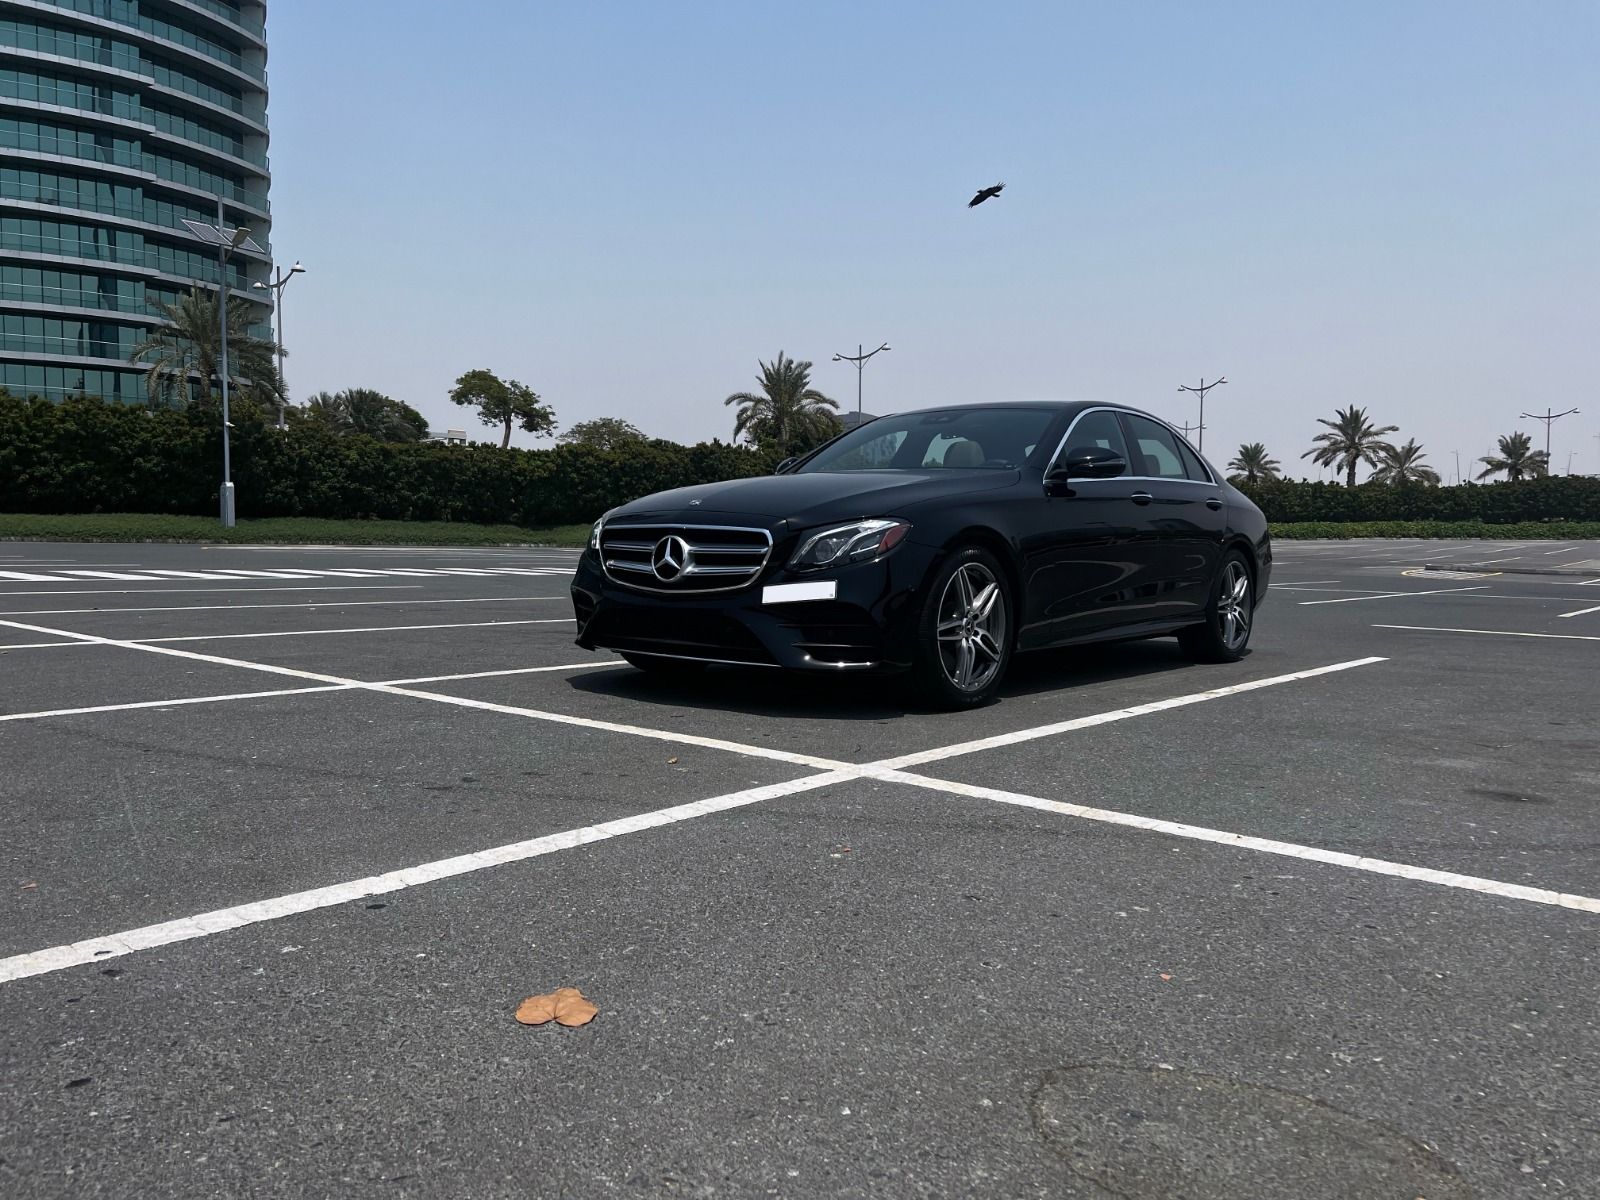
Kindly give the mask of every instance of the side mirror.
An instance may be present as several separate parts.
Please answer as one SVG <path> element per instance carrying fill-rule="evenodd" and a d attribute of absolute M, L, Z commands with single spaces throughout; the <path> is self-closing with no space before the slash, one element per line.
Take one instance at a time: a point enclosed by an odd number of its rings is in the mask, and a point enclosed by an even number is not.
<path fill-rule="evenodd" d="M 1053 495 L 1065 490 L 1069 480 L 1112 478 L 1126 473 L 1128 466 L 1126 458 L 1115 450 L 1097 446 L 1070 448 L 1047 473 L 1045 480 L 1047 492 Z"/>
<path fill-rule="evenodd" d="M 779 475 L 785 474 L 799 462 L 799 457 L 790 457 L 781 461 L 775 469 L 774 474 Z"/>

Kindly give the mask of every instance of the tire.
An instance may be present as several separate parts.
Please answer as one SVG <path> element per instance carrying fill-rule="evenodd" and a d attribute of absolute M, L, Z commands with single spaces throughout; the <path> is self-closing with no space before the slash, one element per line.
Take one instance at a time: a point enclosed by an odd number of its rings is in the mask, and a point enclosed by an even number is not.
<path fill-rule="evenodd" d="M 1194 661 L 1212 663 L 1238 662 L 1246 652 L 1252 631 L 1255 602 L 1253 577 L 1248 559 L 1241 551 L 1233 550 L 1225 556 L 1212 583 L 1204 622 L 1181 630 L 1177 636 L 1181 650 Z"/>
<path fill-rule="evenodd" d="M 666 677 L 683 677 L 697 674 L 705 669 L 709 664 L 699 661 L 628 652 L 622 652 L 621 657 L 634 668 L 655 675 Z"/>
<path fill-rule="evenodd" d="M 1003 683 L 1013 652 L 1016 608 L 1010 583 L 1001 563 L 989 552 L 977 546 L 965 546 L 950 554 L 932 574 L 916 627 L 914 663 L 907 681 L 914 704 L 948 710 L 974 708 L 991 702 Z"/>

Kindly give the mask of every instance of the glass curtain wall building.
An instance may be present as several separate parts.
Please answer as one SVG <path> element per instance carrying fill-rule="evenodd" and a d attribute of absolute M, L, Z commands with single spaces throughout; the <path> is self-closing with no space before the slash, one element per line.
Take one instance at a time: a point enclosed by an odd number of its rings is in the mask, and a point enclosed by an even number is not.
<path fill-rule="evenodd" d="M 229 225 L 248 225 L 260 246 L 271 246 L 264 0 L 0 0 L 0 383 L 14 395 L 58 399 L 83 394 L 142 404 L 146 397 L 144 372 L 127 361 L 130 350 L 161 322 L 153 303 L 171 302 L 198 282 L 214 289 L 219 281 L 219 261 L 181 225 L 184 218 L 216 224 L 219 197 Z M 268 294 L 250 286 L 269 277 L 269 257 L 240 251 L 227 264 L 230 294 L 253 304 L 252 332 L 271 337 Z"/>

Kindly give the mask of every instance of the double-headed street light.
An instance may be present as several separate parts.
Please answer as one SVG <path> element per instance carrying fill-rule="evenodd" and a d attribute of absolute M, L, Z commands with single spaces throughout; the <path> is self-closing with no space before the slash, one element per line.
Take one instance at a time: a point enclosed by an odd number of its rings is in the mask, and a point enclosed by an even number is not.
<path fill-rule="evenodd" d="M 285 430 L 285 400 L 283 382 L 283 368 L 284 346 L 283 339 L 282 294 L 289 281 L 296 275 L 307 271 L 297 260 L 286 274 L 279 268 L 275 268 L 275 278 L 269 282 L 258 281 L 252 284 L 253 288 L 272 292 L 273 298 L 272 302 L 276 324 L 276 332 L 278 367 L 278 430 Z"/>
<path fill-rule="evenodd" d="M 1204 421 L 1204 404 L 1206 395 L 1213 387 L 1228 383 L 1225 377 L 1217 379 L 1210 384 L 1206 384 L 1202 376 L 1200 384 L 1197 388 L 1181 384 L 1178 390 L 1182 392 L 1191 392 L 1199 395 L 1200 405 L 1198 429 L 1199 437 L 1198 449 L 1203 453 Z"/>
<path fill-rule="evenodd" d="M 1554 420 L 1560 419 L 1566 416 L 1578 414 L 1580 410 L 1575 407 L 1560 413 L 1554 412 L 1552 408 L 1547 408 L 1546 414 L 1541 414 L 1525 412 L 1521 414 L 1523 418 L 1539 420 L 1546 425 L 1546 444 L 1545 451 L 1547 472 L 1553 474 L 1549 460 L 1551 440 L 1551 430 Z"/>
<path fill-rule="evenodd" d="M 220 496 L 220 518 L 224 529 L 235 526 L 235 500 L 231 472 L 227 299 L 227 262 L 235 250 L 243 250 L 258 254 L 265 253 L 250 237 L 251 231 L 248 227 L 226 228 L 222 199 L 218 199 L 218 223 L 214 225 L 187 219 L 182 222 L 198 240 L 217 248 L 219 259 L 218 303 L 220 348 L 218 370 L 221 382 L 222 414 L 223 478 Z"/>
<path fill-rule="evenodd" d="M 862 353 L 863 346 L 858 343 L 858 354 L 854 356 L 835 353 L 831 361 L 845 361 L 854 364 L 858 372 L 858 424 L 862 415 L 862 376 L 865 364 L 869 359 L 878 353 L 890 350 L 889 346 L 885 343 L 870 353 Z"/>

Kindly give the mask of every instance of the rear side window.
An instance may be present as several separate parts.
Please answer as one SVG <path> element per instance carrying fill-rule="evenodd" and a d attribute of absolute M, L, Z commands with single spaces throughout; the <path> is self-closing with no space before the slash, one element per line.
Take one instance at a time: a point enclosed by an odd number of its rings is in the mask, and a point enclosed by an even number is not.
<path fill-rule="evenodd" d="M 1206 484 L 1213 482 L 1212 477 L 1198 456 L 1186 442 L 1181 439 L 1175 439 L 1189 479 Z"/>
<path fill-rule="evenodd" d="M 1182 480 L 1190 478 L 1182 459 L 1177 440 L 1165 427 L 1147 418 L 1127 413 L 1121 415 L 1128 430 L 1132 455 L 1132 471 L 1134 475 Z"/>
<path fill-rule="evenodd" d="M 1083 414 L 1071 427 L 1061 457 L 1065 457 L 1081 451 L 1095 449 L 1114 451 L 1127 461 L 1128 457 L 1127 446 L 1116 414 L 1108 409 Z"/>

